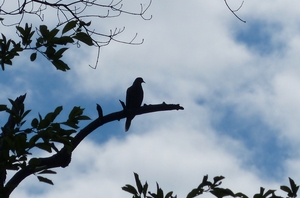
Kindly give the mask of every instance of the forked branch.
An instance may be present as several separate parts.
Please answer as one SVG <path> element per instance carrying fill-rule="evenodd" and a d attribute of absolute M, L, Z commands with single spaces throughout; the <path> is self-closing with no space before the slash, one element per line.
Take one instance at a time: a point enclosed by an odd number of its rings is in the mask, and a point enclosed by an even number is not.
<path fill-rule="evenodd" d="M 231 8 L 227 2 L 227 0 L 224 0 L 225 3 L 227 7 L 233 14 L 233 15 L 241 21 L 245 23 L 246 23 L 246 21 L 240 18 L 236 13 L 236 12 L 240 10 L 243 5 L 244 1 L 242 1 L 241 5 L 236 9 L 234 10 Z"/>

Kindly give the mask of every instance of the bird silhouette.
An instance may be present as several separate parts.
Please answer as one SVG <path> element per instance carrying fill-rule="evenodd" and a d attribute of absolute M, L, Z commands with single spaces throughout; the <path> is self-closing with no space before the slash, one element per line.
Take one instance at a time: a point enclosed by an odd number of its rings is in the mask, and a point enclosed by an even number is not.
<path fill-rule="evenodd" d="M 141 106 L 143 98 L 144 93 L 143 95 L 142 83 L 145 83 L 143 79 L 141 77 L 137 77 L 139 78 L 136 78 L 132 85 L 127 89 L 126 96 L 126 109 L 138 108 Z M 128 115 L 126 119 L 125 127 L 125 131 L 128 131 L 132 120 L 135 116 L 133 115 Z"/>

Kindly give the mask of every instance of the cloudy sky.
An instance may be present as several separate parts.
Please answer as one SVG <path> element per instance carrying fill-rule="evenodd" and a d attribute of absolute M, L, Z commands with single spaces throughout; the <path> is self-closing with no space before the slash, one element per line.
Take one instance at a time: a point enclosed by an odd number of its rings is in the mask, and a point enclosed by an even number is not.
<path fill-rule="evenodd" d="M 92 23 L 96 27 L 106 29 L 125 26 L 126 30 L 120 38 L 129 40 L 138 32 L 137 42 L 145 38 L 143 45 L 134 46 L 113 43 L 102 49 L 97 69 L 92 69 L 88 66 L 94 64 L 98 50 L 84 47 L 71 49 L 65 56 L 72 70 L 65 73 L 57 70 L 40 56 L 34 64 L 25 56 L 18 57 L 13 66 L 0 73 L 1 103 L 8 104 L 7 98 L 14 98 L 27 92 L 26 107 L 32 109 L 29 118 L 54 110 L 58 105 L 63 105 L 66 114 L 74 105 L 84 107 L 87 115 L 94 119 L 97 117 L 96 102 L 101 105 L 105 114 L 121 110 L 119 99 L 124 100 L 126 90 L 137 76 L 144 77 L 144 104 L 170 103 L 179 104 L 185 107 L 184 111 L 159 112 L 135 117 L 128 133 L 124 133 L 124 120 L 109 123 L 93 132 L 75 151 L 70 166 L 64 169 L 56 169 L 59 174 L 49 176 L 56 185 L 52 186 L 38 182 L 36 177 L 30 176 L 13 192 L 12 197 L 44 198 L 85 197 L 132 197 L 120 188 L 126 184 L 134 184 L 133 172 L 137 172 L 143 182 L 147 180 L 151 191 L 155 190 L 156 180 L 166 192 L 172 190 L 180 197 L 184 197 L 193 188 L 197 187 L 207 173 L 210 178 L 221 175 L 226 176 L 222 186 L 230 188 L 236 192 L 241 191 L 250 196 L 258 192 L 261 186 L 278 190 L 281 184 L 287 185 L 289 176 L 299 183 L 300 175 L 298 168 L 300 163 L 299 143 L 300 113 L 300 2 L 295 0 L 288 1 L 276 0 L 246 0 L 237 14 L 248 23 L 240 22 L 227 8 L 223 1 L 209 0 L 191 0 L 187 1 L 173 0 L 154 1 L 145 16 L 153 18 L 146 21 L 138 17 L 122 15 L 118 18 L 98 20 Z M 130 9 L 139 9 L 139 3 L 148 4 L 146 0 L 133 1 L 127 0 L 123 3 Z M 231 0 L 229 4 L 234 9 L 238 8 L 243 1 Z M 84 121 L 81 126 L 85 126 L 90 121 Z M 6 122 L 4 113 L 0 118 Z M 59 119 L 64 119 L 65 113 Z"/>

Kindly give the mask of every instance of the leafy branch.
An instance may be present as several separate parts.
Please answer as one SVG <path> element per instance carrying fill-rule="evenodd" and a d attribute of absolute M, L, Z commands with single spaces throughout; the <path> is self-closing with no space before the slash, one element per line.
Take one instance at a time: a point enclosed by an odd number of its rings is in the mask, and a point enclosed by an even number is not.
<path fill-rule="evenodd" d="M 153 16 L 145 17 L 145 13 L 149 8 L 153 0 L 151 0 L 145 5 L 140 3 L 140 10 L 135 12 L 124 9 L 123 0 L 117 1 L 113 0 L 107 4 L 98 3 L 98 0 L 79 0 L 75 1 L 61 0 L 53 3 L 46 0 L 18 0 L 14 8 L 8 0 L 4 0 L 1 5 L 0 14 L 0 21 L 3 26 L 2 31 L 6 27 L 16 26 L 18 36 L 23 40 L 19 42 L 9 38 L 3 34 L 0 40 L 0 64 L 3 71 L 6 65 L 12 65 L 12 59 L 19 55 L 19 53 L 25 50 L 35 50 L 30 57 L 31 61 L 35 61 L 38 52 L 45 57 L 59 70 L 65 71 L 71 69 L 61 58 L 63 53 L 69 49 L 63 46 L 69 44 L 74 44 L 80 47 L 80 42 L 97 48 L 98 53 L 95 66 L 91 67 L 96 69 L 100 55 L 100 48 L 109 44 L 113 41 L 124 44 L 139 45 L 143 43 L 143 39 L 136 42 L 137 34 L 127 41 L 118 39 L 118 36 L 125 31 L 125 27 L 112 29 L 107 32 L 101 31 L 91 26 L 91 21 L 94 19 L 115 18 L 123 14 L 138 16 L 145 20 L 150 20 Z M 32 28 L 32 26 L 22 22 L 27 20 L 26 16 L 36 16 L 43 22 L 45 16 L 49 13 L 56 13 L 57 22 L 54 28 L 50 30 L 48 26 L 44 25 Z M 34 37 L 38 41 L 34 44 L 31 43 Z M 42 47 L 46 48 L 46 51 L 39 49 Z M 61 36 L 56 35 L 61 31 Z M 51 16 L 52 20 L 56 17 Z M 31 29 L 36 29 L 35 31 Z"/>
<path fill-rule="evenodd" d="M 0 111 L 9 113 L 9 118 L 5 126 L 1 128 L 2 132 L 0 138 L 0 179 L 1 183 L 0 190 L 0 198 L 7 198 L 16 187 L 27 177 L 32 174 L 36 175 L 39 181 L 53 184 L 51 180 L 41 175 L 48 174 L 56 174 L 52 169 L 58 167 L 67 167 L 71 161 L 72 153 L 84 138 L 101 126 L 109 122 L 122 119 L 132 114 L 137 115 L 161 111 L 178 110 L 184 109 L 179 105 L 165 103 L 154 105 L 145 105 L 136 109 L 126 109 L 103 116 L 101 105 L 97 104 L 96 108 L 99 117 L 80 130 L 78 125 L 80 121 L 86 120 L 90 120 L 89 116 L 83 115 L 84 109 L 80 107 L 74 107 L 69 114 L 68 118 L 62 122 L 56 122 L 58 116 L 63 110 L 62 106 L 57 107 L 54 111 L 43 116 L 39 114 L 37 118 L 32 119 L 29 128 L 23 129 L 25 123 L 25 119 L 31 110 L 25 110 L 24 102 L 26 94 L 13 100 L 9 99 L 12 105 L 11 109 L 4 105 L 0 105 Z M 51 156 L 42 158 L 36 157 L 29 158 L 33 149 L 42 150 L 49 153 L 55 153 Z M 6 170 L 18 171 L 6 182 Z M 59 144 L 63 147 L 58 150 Z"/>
<path fill-rule="evenodd" d="M 186 198 L 193 198 L 203 194 L 204 193 L 210 193 L 218 198 L 222 198 L 227 196 L 234 197 L 248 198 L 248 196 L 241 192 L 235 193 L 231 190 L 227 188 L 221 188 L 222 180 L 226 178 L 222 176 L 217 176 L 213 178 L 213 182 L 208 180 L 208 175 L 204 175 L 202 181 L 198 186 L 198 187 L 192 190 L 187 194 Z M 165 194 L 163 190 L 160 188 L 158 183 L 156 183 L 156 193 L 151 193 L 153 192 L 148 191 L 148 186 L 149 188 L 147 181 L 143 186 L 137 173 L 134 173 L 135 182 L 137 187 L 132 186 L 134 185 L 127 184 L 121 189 L 131 194 L 133 198 L 175 198 L 178 196 L 173 194 L 173 190 Z M 297 192 L 299 188 L 291 178 L 289 178 L 290 183 L 290 187 L 286 186 L 281 186 L 280 189 L 287 193 L 287 198 L 297 198 Z M 260 187 L 260 192 L 254 195 L 253 198 L 284 198 L 276 195 L 275 192 L 277 190 L 269 190 L 265 191 L 264 187 Z"/>

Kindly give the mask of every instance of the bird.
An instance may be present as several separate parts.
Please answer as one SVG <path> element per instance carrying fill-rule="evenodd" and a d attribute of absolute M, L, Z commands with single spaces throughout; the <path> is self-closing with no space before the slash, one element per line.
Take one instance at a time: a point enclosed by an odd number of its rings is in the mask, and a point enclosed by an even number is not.
<path fill-rule="evenodd" d="M 129 109 L 138 108 L 141 106 L 143 99 L 144 94 L 143 91 L 142 87 L 142 83 L 145 83 L 143 79 L 144 78 L 138 77 L 134 80 L 133 85 L 129 87 L 126 92 L 126 109 Z M 136 116 L 133 115 L 128 115 L 126 119 L 125 126 L 125 131 L 127 131 L 129 130 L 132 119 Z"/>

